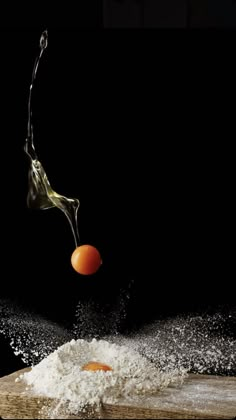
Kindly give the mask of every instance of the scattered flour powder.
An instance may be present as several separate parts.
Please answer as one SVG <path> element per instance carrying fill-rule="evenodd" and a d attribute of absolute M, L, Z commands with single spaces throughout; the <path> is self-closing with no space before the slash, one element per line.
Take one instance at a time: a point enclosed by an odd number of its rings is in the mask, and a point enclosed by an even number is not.
<path fill-rule="evenodd" d="M 27 312 L 7 301 L 0 301 L 0 334 L 6 337 L 15 354 L 22 359 L 27 366 L 33 366 L 32 370 L 20 379 L 37 394 L 58 399 L 45 406 L 39 415 L 43 418 L 69 418 L 70 414 L 79 411 L 94 412 L 93 406 L 96 407 L 96 418 L 99 406 L 102 410 L 102 403 L 128 399 L 132 402 L 138 399 L 140 394 L 144 395 L 146 400 L 152 398 L 151 394 L 174 383 L 182 382 L 187 372 L 216 374 L 217 375 L 236 375 L 236 307 L 220 307 L 215 311 L 210 311 L 180 315 L 160 319 L 135 331 L 123 335 L 118 332 L 119 322 L 125 315 L 125 306 L 116 312 L 103 315 L 102 311 L 94 306 L 78 304 L 75 326 L 65 328 L 41 317 Z M 91 372 L 82 370 L 82 366 L 91 361 L 95 361 L 111 366 L 113 370 L 106 372 Z M 195 398 L 193 393 L 193 404 Z"/>
<path fill-rule="evenodd" d="M 122 346 L 103 340 L 92 339 L 90 342 L 82 339 L 73 340 L 63 345 L 44 359 L 30 371 L 20 376 L 16 381 L 24 381 L 28 387 L 30 387 L 35 394 L 53 398 L 59 401 L 57 407 L 51 412 L 51 416 L 55 416 L 56 411 L 60 414 L 59 408 L 63 403 L 67 403 L 67 414 L 74 414 L 86 410 L 91 407 L 96 410 L 100 407 L 102 403 L 114 403 L 118 402 L 120 397 L 131 398 L 136 395 L 149 395 L 155 393 L 173 383 L 181 383 L 186 375 L 186 371 L 174 370 L 168 373 L 160 372 L 152 362 L 142 356 L 136 351 L 126 346 Z M 82 369 L 85 364 L 92 361 L 103 363 L 111 367 L 113 371 L 87 371 Z"/>

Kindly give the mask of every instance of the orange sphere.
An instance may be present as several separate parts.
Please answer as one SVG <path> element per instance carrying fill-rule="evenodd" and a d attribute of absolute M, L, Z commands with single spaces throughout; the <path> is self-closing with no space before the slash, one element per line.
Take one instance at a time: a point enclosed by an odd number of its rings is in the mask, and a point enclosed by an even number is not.
<path fill-rule="evenodd" d="M 90 275 L 95 273 L 99 268 L 102 263 L 101 257 L 99 251 L 94 247 L 90 245 L 81 245 L 75 249 L 71 257 L 71 263 L 75 271 L 76 271 L 81 274 L 86 275 Z"/>
<path fill-rule="evenodd" d="M 100 370 L 105 371 L 112 371 L 112 368 L 110 366 L 103 364 L 99 362 L 90 362 L 88 363 L 82 367 L 82 370 L 89 371 L 96 371 Z"/>

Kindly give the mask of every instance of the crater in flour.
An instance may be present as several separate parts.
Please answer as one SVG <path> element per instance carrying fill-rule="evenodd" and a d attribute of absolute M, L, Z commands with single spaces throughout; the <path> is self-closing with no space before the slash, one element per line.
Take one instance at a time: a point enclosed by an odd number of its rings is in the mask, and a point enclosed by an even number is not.
<path fill-rule="evenodd" d="M 68 414 L 75 414 L 89 406 L 97 409 L 103 403 L 117 403 L 121 397 L 128 399 L 138 395 L 150 395 L 157 392 L 171 384 L 177 383 L 181 383 L 186 375 L 186 370 L 182 369 L 174 369 L 168 372 L 161 372 L 154 364 L 134 350 L 126 346 L 122 346 L 103 340 L 98 340 L 94 339 L 91 341 L 81 339 L 70 341 L 59 348 L 43 360 L 30 371 L 22 375 L 20 379 L 30 386 L 35 394 L 60 400 L 60 404 L 69 402 L 68 410 Z M 99 361 L 105 363 L 113 369 L 109 371 L 87 371 L 83 370 L 83 366 L 90 361 Z"/>

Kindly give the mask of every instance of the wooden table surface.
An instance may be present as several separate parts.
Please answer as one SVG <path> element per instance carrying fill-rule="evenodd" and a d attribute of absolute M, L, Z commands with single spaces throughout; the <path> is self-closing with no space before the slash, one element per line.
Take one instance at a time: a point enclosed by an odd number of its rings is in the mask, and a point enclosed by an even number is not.
<path fill-rule="evenodd" d="M 183 386 L 170 387 L 152 397 L 145 398 L 136 397 L 131 400 L 133 401 L 121 400 L 118 405 L 104 405 L 99 415 L 102 418 L 107 419 L 111 418 L 122 419 L 127 418 L 179 419 L 231 419 L 236 418 L 236 377 L 221 377 L 206 375 L 190 375 L 184 382 Z M 39 411 L 46 404 L 54 402 L 44 397 L 33 395 L 31 391 L 25 391 L 25 385 L 20 382 L 15 383 L 15 380 L 23 370 L 0 379 L 0 416 L 4 419 L 29 419 L 48 418 L 40 416 Z M 85 418 L 85 414 L 79 414 L 76 416 L 69 416 L 65 418 Z"/>

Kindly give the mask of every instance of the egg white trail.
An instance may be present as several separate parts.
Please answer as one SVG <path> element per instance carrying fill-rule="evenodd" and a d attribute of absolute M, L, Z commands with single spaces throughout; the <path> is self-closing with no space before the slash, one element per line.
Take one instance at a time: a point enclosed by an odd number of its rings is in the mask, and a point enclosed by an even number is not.
<path fill-rule="evenodd" d="M 57 193 L 52 189 L 45 171 L 40 161 L 38 160 L 34 144 L 34 138 L 32 118 L 32 97 L 34 85 L 36 78 L 40 61 L 42 56 L 48 45 L 48 32 L 44 31 L 41 36 L 40 41 L 40 49 L 39 54 L 36 58 L 34 65 L 30 87 L 28 103 L 28 114 L 27 135 L 24 147 L 24 149 L 30 160 L 30 165 L 28 179 L 29 190 L 28 191 L 27 201 L 28 207 L 35 209 L 48 209 L 56 207 L 62 211 L 66 216 L 70 224 L 76 247 L 79 245 L 80 241 L 77 218 L 78 211 L 80 204 L 79 200 L 76 198 L 68 198 Z"/>

